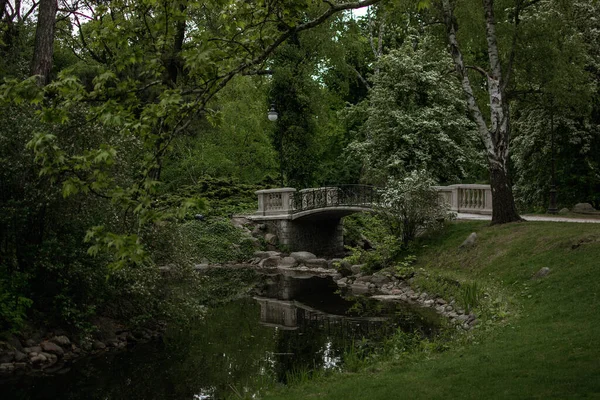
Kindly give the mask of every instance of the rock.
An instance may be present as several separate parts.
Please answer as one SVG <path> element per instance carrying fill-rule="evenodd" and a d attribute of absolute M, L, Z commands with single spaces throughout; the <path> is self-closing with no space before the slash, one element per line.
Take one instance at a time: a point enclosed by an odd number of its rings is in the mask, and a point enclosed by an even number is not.
<path fill-rule="evenodd" d="M 277 268 L 281 258 L 280 256 L 271 256 L 271 257 L 261 260 L 261 262 L 257 265 L 262 268 Z"/>
<path fill-rule="evenodd" d="M 26 347 L 32 347 L 36 345 L 38 343 L 32 339 L 27 339 L 25 342 Z"/>
<path fill-rule="evenodd" d="M 0 372 L 5 372 L 3 373 L 11 372 L 13 371 L 15 367 L 13 363 L 0 363 Z"/>
<path fill-rule="evenodd" d="M 371 280 L 371 282 L 377 285 L 382 285 L 390 282 L 390 278 L 384 275 L 374 274 Z"/>
<path fill-rule="evenodd" d="M 261 259 L 261 260 L 264 259 L 274 256 L 280 256 L 280 253 L 276 251 L 255 251 L 254 254 L 254 256 Z"/>
<path fill-rule="evenodd" d="M 102 350 L 106 349 L 106 345 L 102 342 L 97 340 L 93 342 L 92 348 L 95 350 Z"/>
<path fill-rule="evenodd" d="M 365 294 L 369 292 L 369 289 L 367 285 L 363 283 L 355 283 L 350 286 L 353 295 L 360 295 Z"/>
<path fill-rule="evenodd" d="M 47 353 L 50 353 L 63 356 L 62 355 L 64 354 L 64 350 L 58 345 L 54 343 L 47 341 L 43 341 L 40 345 L 43 351 Z"/>
<path fill-rule="evenodd" d="M 46 358 L 48 362 L 56 362 L 57 358 L 58 357 L 54 354 L 46 353 L 47 352 L 43 352 L 38 355 L 38 356 L 42 356 Z"/>
<path fill-rule="evenodd" d="M 302 251 L 298 251 L 300 252 L 292 252 L 289 257 L 292 257 L 298 261 L 299 263 L 303 263 L 308 260 L 316 259 L 317 258 L 313 253 Z"/>
<path fill-rule="evenodd" d="M 342 284 L 346 285 L 346 284 L 348 280 L 347 278 L 342 278 L 338 280 L 335 282 L 339 285 Z"/>
<path fill-rule="evenodd" d="M 461 248 L 466 248 L 473 247 L 476 243 L 477 238 L 477 234 L 474 232 L 468 236 L 468 238 L 458 247 Z"/>
<path fill-rule="evenodd" d="M 264 238 L 266 243 L 271 245 L 275 246 L 278 244 L 279 240 L 277 236 L 277 235 L 271 233 L 267 233 Z"/>
<path fill-rule="evenodd" d="M 251 223 L 251 221 L 244 217 L 232 217 L 231 220 L 232 225 L 240 229 L 247 229 L 246 226 L 247 225 Z"/>
<path fill-rule="evenodd" d="M 203 264 L 195 264 L 193 268 L 196 272 L 208 270 L 210 268 L 209 264 L 205 263 L 201 263 Z"/>
<path fill-rule="evenodd" d="M 543 278 L 547 276 L 548 276 L 551 271 L 550 268 L 546 267 L 542 267 L 538 272 L 536 272 L 532 278 L 533 279 L 535 280 Z"/>
<path fill-rule="evenodd" d="M 250 242 L 253 248 L 258 249 L 262 246 L 261 245 L 260 240 L 254 237 L 252 237 L 248 239 Z"/>
<path fill-rule="evenodd" d="M 437 298 L 436 301 L 437 304 L 442 305 L 446 305 L 447 303 L 444 299 L 440 298 Z"/>
<path fill-rule="evenodd" d="M 447 312 L 450 312 L 454 310 L 454 309 L 451 305 L 447 305 L 445 308 L 446 313 Z"/>
<path fill-rule="evenodd" d="M 588 203 L 579 203 L 574 206 L 574 207 L 572 211 L 575 213 L 588 214 L 594 214 L 598 213 L 598 211 L 594 209 L 592 205 Z"/>
<path fill-rule="evenodd" d="M 571 211 L 567 208 L 563 208 L 559 210 L 559 214 L 564 215 L 569 213 Z"/>
<path fill-rule="evenodd" d="M 4 351 L 6 352 L 0 353 L 0 364 L 11 363 L 15 358 L 15 351 Z"/>
<path fill-rule="evenodd" d="M 354 265 L 350 267 L 350 270 L 352 270 L 352 275 L 357 275 L 361 273 L 363 268 L 366 265 L 364 264 L 357 264 L 359 265 Z"/>
<path fill-rule="evenodd" d="M 372 275 L 364 275 L 366 276 L 361 276 L 356 279 L 355 282 L 359 282 L 370 283 L 373 277 Z"/>
<path fill-rule="evenodd" d="M 35 365 L 38 364 L 40 364 L 47 361 L 47 358 L 43 355 L 39 354 L 41 355 L 37 355 L 30 358 L 30 362 Z"/>
<path fill-rule="evenodd" d="M 298 262 L 292 257 L 287 256 L 289 257 L 284 257 L 279 259 L 278 266 L 280 268 L 290 268 L 294 267 L 298 265 Z"/>
<path fill-rule="evenodd" d="M 69 346 L 71 343 L 68 337 L 63 335 L 61 336 L 56 336 L 50 339 L 50 342 L 52 342 L 62 347 Z"/>
<path fill-rule="evenodd" d="M 435 304 L 434 300 L 426 300 L 422 303 L 426 306 L 429 307 L 431 307 Z"/>
<path fill-rule="evenodd" d="M 23 347 L 20 340 L 14 335 L 9 335 L 7 341 L 7 343 L 14 347 L 16 350 L 23 351 Z"/>
<path fill-rule="evenodd" d="M 314 258 L 314 259 L 305 260 L 304 263 L 307 267 L 312 268 L 322 268 L 327 269 L 328 265 L 327 260 L 318 258 Z"/>
<path fill-rule="evenodd" d="M 337 268 L 337 264 L 338 265 L 341 263 L 342 259 L 338 258 L 334 258 L 329 260 L 328 261 L 328 267 L 329 269 L 333 269 Z"/>
<path fill-rule="evenodd" d="M 27 359 L 27 355 L 24 353 L 18 350 L 16 350 L 14 355 L 14 359 L 16 362 L 20 362 Z"/>
<path fill-rule="evenodd" d="M 468 318 L 469 318 L 468 315 L 463 315 L 465 314 L 457 316 L 457 320 L 463 323 L 466 322 L 467 322 Z"/>
<path fill-rule="evenodd" d="M 347 277 L 353 275 L 353 273 L 351 269 L 351 265 L 346 261 L 342 260 L 337 268 L 341 275 L 345 277 Z"/>

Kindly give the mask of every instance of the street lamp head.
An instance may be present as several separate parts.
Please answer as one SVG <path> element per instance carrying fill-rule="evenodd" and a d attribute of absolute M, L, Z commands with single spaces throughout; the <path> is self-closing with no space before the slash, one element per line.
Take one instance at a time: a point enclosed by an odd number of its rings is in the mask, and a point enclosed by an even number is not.
<path fill-rule="evenodd" d="M 268 113 L 268 119 L 273 122 L 277 120 L 278 118 L 278 113 L 276 112 L 274 104 L 271 104 L 271 107 Z"/>

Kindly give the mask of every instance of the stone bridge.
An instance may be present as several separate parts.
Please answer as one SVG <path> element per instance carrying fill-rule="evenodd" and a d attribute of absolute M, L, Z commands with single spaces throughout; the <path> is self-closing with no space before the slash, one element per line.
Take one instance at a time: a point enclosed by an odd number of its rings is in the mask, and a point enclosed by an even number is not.
<path fill-rule="evenodd" d="M 287 247 L 291 251 L 307 251 L 320 255 L 338 255 L 344 252 L 342 218 L 355 212 L 369 212 L 382 206 L 380 188 L 364 185 L 341 185 L 298 190 L 291 188 L 281 188 L 256 191 L 258 198 L 258 210 L 250 219 L 266 223 L 269 231 L 277 236 L 279 243 Z M 492 214 L 490 185 L 452 185 L 434 187 L 440 193 L 440 200 L 447 204 L 449 211 L 469 213 Z"/>

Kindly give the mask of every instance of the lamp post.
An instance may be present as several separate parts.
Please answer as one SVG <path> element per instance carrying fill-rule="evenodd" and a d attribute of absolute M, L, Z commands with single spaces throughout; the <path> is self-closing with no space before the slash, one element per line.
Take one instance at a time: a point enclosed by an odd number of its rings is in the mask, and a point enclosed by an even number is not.
<path fill-rule="evenodd" d="M 272 103 L 269 111 L 267 114 L 268 119 L 273 122 L 277 121 L 278 117 L 278 113 L 276 112 L 274 103 Z"/>
<path fill-rule="evenodd" d="M 283 151 L 283 138 L 282 136 L 281 148 L 279 149 L 280 163 L 280 169 L 281 185 L 283 188 L 284 184 L 284 179 L 283 164 L 284 160 Z M 270 109 L 267 114 L 268 119 L 272 122 L 276 122 L 278 118 L 278 114 L 275 108 L 275 104 L 273 103 L 272 102 Z"/>
<path fill-rule="evenodd" d="M 549 206 L 546 213 L 553 214 L 557 214 L 558 210 L 556 202 L 557 193 L 556 186 L 555 166 L 556 162 L 555 157 L 555 140 L 554 117 L 554 111 L 553 102 L 551 99 L 551 184 L 549 193 L 550 197 L 549 202 Z"/>

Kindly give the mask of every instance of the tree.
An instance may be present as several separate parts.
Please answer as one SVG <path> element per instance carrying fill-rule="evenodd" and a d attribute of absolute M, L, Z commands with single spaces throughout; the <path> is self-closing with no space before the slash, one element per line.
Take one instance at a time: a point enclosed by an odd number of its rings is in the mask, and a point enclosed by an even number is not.
<path fill-rule="evenodd" d="M 296 37 L 279 49 L 273 63 L 273 79 L 271 87 L 271 95 L 276 106 L 279 116 L 273 138 L 274 147 L 279 154 L 282 185 L 300 188 L 310 187 L 314 182 L 317 159 L 316 137 L 317 129 L 313 104 L 313 96 L 320 90 L 312 78 L 314 68 L 308 49 L 302 46 L 299 38 Z"/>
<path fill-rule="evenodd" d="M 172 1 L 165 2 L 113 0 L 89 6 L 85 23 L 75 19 L 79 41 L 73 51 L 86 64 L 85 71 L 74 67 L 60 72 L 57 79 L 42 88 L 35 89 L 36 79 L 10 81 L 2 87 L 2 100 L 18 103 L 25 101 L 38 105 L 40 122 L 52 128 L 36 130 L 28 146 L 34 151 L 43 176 L 59 181 L 65 198 L 80 193 L 105 199 L 123 210 L 130 223 L 126 233 L 116 237 L 101 225 L 89 231 L 87 238 L 92 244 L 91 253 L 108 248 L 119 263 L 140 259 L 143 244 L 136 234 L 145 224 L 174 216 L 158 208 L 153 200 L 159 191 L 163 161 L 177 140 L 187 135 L 213 114 L 218 93 L 239 75 L 260 70 L 276 49 L 291 37 L 320 25 L 338 12 L 373 4 L 379 0 L 368 0 L 360 2 L 303 1 L 290 3 L 219 1 L 202 2 Z M 89 141 L 79 147 L 66 146 L 71 133 L 86 126 L 100 127 L 103 134 L 99 141 Z M 48 78 L 48 52 L 40 49 L 42 76 Z M 180 211 L 198 202 L 186 201 Z M 83 108 L 86 117 L 79 120 Z M 135 160 L 128 165 L 125 160 Z"/>
<path fill-rule="evenodd" d="M 31 68 L 31 75 L 35 75 L 39 76 L 39 84 L 44 85 L 50 82 L 50 72 L 52 68 L 52 61 L 54 46 L 56 16 L 58 9 L 57 0 L 40 0 L 39 10 L 38 14 L 33 57 Z"/>
<path fill-rule="evenodd" d="M 488 63 L 488 69 L 478 66 L 470 66 L 465 64 L 463 54 L 457 38 L 458 22 L 454 15 L 454 6 L 452 0 L 442 0 L 440 5 L 446 29 L 446 34 L 450 50 L 460 82 L 467 100 L 468 108 L 477 126 L 478 131 L 485 148 L 489 167 L 493 204 L 492 224 L 498 224 L 521 220 L 516 208 L 509 171 L 510 116 L 509 101 L 506 90 L 510 82 L 514 59 L 514 45 L 517 41 L 518 26 L 520 21 L 520 14 L 524 9 L 538 1 L 515 0 L 513 20 L 515 27 L 513 46 L 507 61 L 502 61 L 498 44 L 494 4 L 494 0 L 483 0 L 483 10 L 485 18 L 485 34 L 487 45 Z M 482 74 L 486 80 L 489 99 L 489 125 L 476 99 L 467 69 L 472 69 Z"/>

